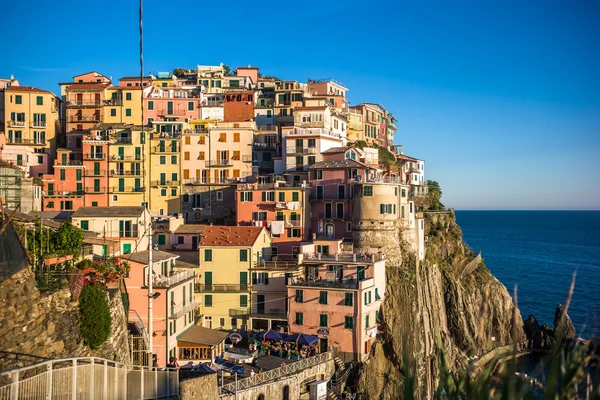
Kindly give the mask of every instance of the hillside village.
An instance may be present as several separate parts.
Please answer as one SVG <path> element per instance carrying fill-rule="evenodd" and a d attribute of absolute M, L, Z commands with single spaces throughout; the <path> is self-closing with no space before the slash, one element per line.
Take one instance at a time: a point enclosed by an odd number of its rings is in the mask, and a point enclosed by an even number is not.
<path fill-rule="evenodd" d="M 114 80 L 97 72 L 86 72 L 60 84 L 60 97 L 47 90 L 22 85 L 14 77 L 0 80 L 0 196 L 6 215 L 30 227 L 38 223 L 50 230 L 68 222 L 83 232 L 82 249 L 75 254 L 58 254 L 28 247 L 32 272 L 50 274 L 79 267 L 86 274 L 97 274 L 98 265 L 109 260 L 128 266 L 112 283 L 126 292 L 127 323 L 131 339 L 130 362 L 162 368 L 171 366 L 174 357 L 182 370 L 225 371 L 242 379 L 290 363 L 330 354 L 335 358 L 337 379 L 354 364 L 368 360 L 377 337 L 382 303 L 386 296 L 386 253 L 377 245 L 379 235 L 399 235 L 418 261 L 425 258 L 425 221 L 418 200 L 428 195 L 423 160 L 406 155 L 402 146 L 395 144 L 397 121 L 389 110 L 377 103 L 350 104 L 347 87 L 333 79 L 308 79 L 306 84 L 262 75 L 258 67 L 239 67 L 233 71 L 223 64 Z"/>

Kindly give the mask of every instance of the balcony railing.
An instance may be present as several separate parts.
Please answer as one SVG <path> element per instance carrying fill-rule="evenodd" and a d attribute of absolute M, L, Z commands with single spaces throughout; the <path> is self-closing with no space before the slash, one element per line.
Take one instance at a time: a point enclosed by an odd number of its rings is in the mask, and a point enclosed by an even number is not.
<path fill-rule="evenodd" d="M 121 99 L 110 99 L 106 100 L 103 100 L 103 104 L 106 105 L 122 106 L 123 104 L 123 100 Z"/>
<path fill-rule="evenodd" d="M 233 164 L 233 160 L 225 159 L 217 159 L 219 160 L 215 160 L 205 161 L 205 165 L 208 167 L 225 167 L 232 166 Z"/>
<path fill-rule="evenodd" d="M 242 161 L 245 162 L 253 162 L 252 155 L 242 155 Z"/>
<path fill-rule="evenodd" d="M 85 189 L 85 193 L 87 194 L 91 194 L 106 193 L 106 187 L 86 187 Z"/>
<path fill-rule="evenodd" d="M 8 121 L 8 126 L 11 127 L 24 127 L 26 126 L 26 122 L 24 121 L 23 121 L 12 120 Z"/>
<path fill-rule="evenodd" d="M 263 143 L 265 142 L 254 142 L 253 145 L 253 149 L 262 150 L 269 150 L 276 149 L 277 147 L 277 143 L 269 142 Z"/>
<path fill-rule="evenodd" d="M 70 99 L 72 100 L 67 100 L 66 103 L 67 107 L 74 107 L 89 106 L 100 107 L 102 102 L 98 99 L 97 101 L 96 99 L 92 100 L 84 100 Z"/>
<path fill-rule="evenodd" d="M 174 313 L 169 316 L 169 319 L 177 319 L 179 318 L 188 312 L 195 310 L 199 305 L 200 307 L 200 301 L 194 299 L 190 302 L 187 303 L 181 307 L 177 309 Z"/>
<path fill-rule="evenodd" d="M 46 145 L 46 141 L 45 140 L 37 139 L 33 139 L 13 138 L 9 137 L 8 140 L 7 144 L 12 145 Z"/>
<path fill-rule="evenodd" d="M 233 308 L 229 310 L 229 313 L 230 317 L 239 317 L 248 316 L 251 314 L 251 310 L 248 308 Z"/>
<path fill-rule="evenodd" d="M 35 128 L 45 128 L 47 125 L 46 121 L 36 121 L 34 120 L 31 124 L 32 127 Z"/>
<path fill-rule="evenodd" d="M 168 288 L 176 285 L 187 280 L 194 279 L 195 275 L 195 271 L 191 270 L 180 270 L 178 271 L 173 271 L 170 276 L 166 276 L 158 274 L 153 276 L 153 282 L 152 280 L 153 287 L 158 288 Z M 145 274 L 144 281 L 144 285 L 147 286 L 148 282 L 147 274 Z"/>
<path fill-rule="evenodd" d="M 110 173 L 111 176 L 135 177 L 139 177 L 142 176 L 142 172 L 138 170 L 111 170 Z"/>
<path fill-rule="evenodd" d="M 217 184 L 224 185 L 233 185 L 237 184 L 241 181 L 236 178 L 189 178 L 181 180 L 182 184 L 189 185 L 212 185 L 210 184 L 219 185 Z"/>
<path fill-rule="evenodd" d="M 362 280 L 357 280 L 353 278 L 345 279 L 339 279 L 329 280 L 323 279 L 319 280 L 313 279 L 307 279 L 294 277 L 289 281 L 289 286 L 310 287 L 328 288 L 347 289 L 360 289 L 367 288 L 372 286 L 374 282 L 373 278 L 369 278 Z"/>
<path fill-rule="evenodd" d="M 180 183 L 180 181 L 175 181 L 157 180 L 153 180 L 155 181 L 151 181 L 151 186 L 160 187 L 169 187 L 178 186 Z"/>
<path fill-rule="evenodd" d="M 132 144 L 133 142 L 132 137 L 118 137 L 114 139 L 113 138 L 113 143 L 122 144 Z"/>
<path fill-rule="evenodd" d="M 277 132 L 277 125 L 272 125 L 268 124 L 270 125 L 260 125 L 257 129 L 261 132 Z"/>
<path fill-rule="evenodd" d="M 70 160 L 64 160 L 58 159 L 56 160 L 55 161 L 55 165 L 62 166 L 77 166 L 82 165 L 82 160 L 78 160 L 74 159 Z"/>
<path fill-rule="evenodd" d="M 68 118 L 69 122 L 100 122 L 102 117 L 99 115 L 72 115 Z"/>
<path fill-rule="evenodd" d="M 110 158 L 111 161 L 140 161 L 142 160 L 142 156 L 141 154 L 129 155 L 125 155 L 113 154 Z"/>
<path fill-rule="evenodd" d="M 303 257 L 304 262 L 314 263 L 330 262 L 370 264 L 384 259 L 384 256 L 381 254 L 374 254 L 364 255 L 353 253 L 350 254 L 346 253 L 327 254 L 319 253 L 305 253 Z"/>
<path fill-rule="evenodd" d="M 195 290 L 199 292 L 247 292 L 249 288 L 249 284 L 195 284 Z"/>
<path fill-rule="evenodd" d="M 305 128 L 295 127 L 291 129 L 282 130 L 286 134 L 283 136 L 327 136 L 341 139 L 342 135 L 338 133 L 334 133 L 334 132 L 330 130 L 328 131 L 322 128 Z"/>
<path fill-rule="evenodd" d="M 66 191 L 52 190 L 54 191 L 44 192 L 43 191 L 43 195 L 46 197 L 79 197 L 84 195 L 84 191 Z"/>
<path fill-rule="evenodd" d="M 205 100 L 201 102 L 201 106 L 204 107 L 219 107 L 223 106 L 223 101 L 207 101 Z"/>
<path fill-rule="evenodd" d="M 333 213 L 329 214 L 321 213 L 318 215 L 319 219 L 323 219 L 340 220 L 344 220 L 352 218 L 347 214 L 345 213 L 340 215 Z"/>
<path fill-rule="evenodd" d="M 254 261 L 254 267 L 261 269 L 295 269 L 301 264 L 302 258 L 297 255 L 287 254 L 278 254 L 280 255 L 266 256 L 266 258 L 261 258 Z"/>
<path fill-rule="evenodd" d="M 119 233 L 119 237 L 122 238 L 137 238 L 139 237 L 137 228 L 129 230 L 120 230 Z"/>
<path fill-rule="evenodd" d="M 109 190 L 110 193 L 141 193 L 145 192 L 145 188 L 143 187 L 110 187 Z"/>
<path fill-rule="evenodd" d="M 83 157 L 84 160 L 105 160 L 106 158 L 106 154 L 104 153 L 91 153 L 87 154 L 84 154 Z"/>
<path fill-rule="evenodd" d="M 87 176 L 85 177 L 100 176 L 106 176 L 106 170 L 96 170 L 92 168 L 93 169 L 87 169 L 85 175 Z"/>
<path fill-rule="evenodd" d="M 316 154 L 317 152 L 316 147 L 287 147 L 286 150 L 287 154 Z"/>

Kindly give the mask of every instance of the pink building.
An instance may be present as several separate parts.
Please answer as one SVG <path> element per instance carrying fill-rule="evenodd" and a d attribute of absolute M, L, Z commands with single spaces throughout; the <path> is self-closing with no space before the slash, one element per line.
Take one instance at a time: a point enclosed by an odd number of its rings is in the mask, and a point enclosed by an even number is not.
<path fill-rule="evenodd" d="M 374 249 L 354 249 L 352 245 L 338 240 L 315 240 L 310 244 L 302 245 L 302 258 L 298 276 L 292 277 L 287 285 L 289 302 L 288 324 L 292 332 L 318 336 L 320 340 L 320 351 L 326 351 L 333 346 L 347 360 L 364 360 L 369 353 L 376 336 L 380 310 L 384 299 L 386 282 L 385 275 L 385 256 Z"/>
<path fill-rule="evenodd" d="M 149 125 L 157 124 L 157 132 L 166 132 L 171 133 L 180 132 L 185 120 L 200 118 L 200 103 L 199 94 L 196 89 L 180 87 L 153 87 L 144 102 L 144 116 Z"/>
<path fill-rule="evenodd" d="M 370 165 L 375 165 L 376 161 L 370 160 L 366 157 L 368 153 L 352 146 L 330 148 L 322 153 L 323 161 L 316 163 L 309 167 L 309 183 L 311 187 L 312 230 L 319 238 L 338 239 L 351 237 L 351 225 L 353 210 L 354 183 L 364 181 L 366 177 L 376 173 L 376 168 Z"/>
<path fill-rule="evenodd" d="M 153 323 L 152 332 L 148 332 L 153 336 L 153 346 L 152 353 L 157 355 L 159 367 L 165 367 L 171 357 L 179 357 L 177 337 L 195 325 L 195 311 L 198 304 L 194 297 L 194 285 L 195 273 L 192 269 L 182 270 L 176 270 L 176 260 L 179 256 L 174 254 L 158 251 L 153 251 L 153 292 L 158 294 L 153 301 Z M 147 250 L 133 253 L 126 258 L 130 266 L 130 271 L 125 281 L 129 295 L 130 311 L 130 323 L 143 323 L 146 330 L 148 329 L 148 271 L 149 255 Z"/>
<path fill-rule="evenodd" d="M 74 212 L 80 207 L 84 207 L 84 169 L 81 158 L 81 154 L 68 149 L 61 148 L 57 150 L 57 156 L 54 162 L 54 174 L 44 174 L 42 177 L 43 193 L 43 202 L 42 207 L 43 211 Z"/>

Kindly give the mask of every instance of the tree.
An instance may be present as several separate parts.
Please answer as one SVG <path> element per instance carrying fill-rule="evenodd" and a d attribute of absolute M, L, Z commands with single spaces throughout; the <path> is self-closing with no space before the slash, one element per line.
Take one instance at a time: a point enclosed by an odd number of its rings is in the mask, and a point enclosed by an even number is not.
<path fill-rule="evenodd" d="M 443 204 L 441 203 L 442 191 L 438 181 L 428 180 L 426 182 L 428 190 L 428 194 L 431 200 L 431 208 L 434 210 L 438 210 L 444 208 Z"/>
<path fill-rule="evenodd" d="M 231 67 L 227 65 L 223 64 L 223 69 L 225 77 L 226 76 L 232 76 L 231 71 Z"/>
<path fill-rule="evenodd" d="M 389 169 L 396 163 L 396 158 L 394 154 L 389 151 L 386 147 L 380 146 L 382 147 L 377 147 L 379 160 L 382 163 Z"/>
<path fill-rule="evenodd" d="M 360 148 L 358 149 L 362 149 L 369 146 L 367 144 L 364 140 L 359 140 L 354 143 L 355 147 Z"/>
<path fill-rule="evenodd" d="M 186 73 L 186 69 L 178 67 L 173 70 L 173 75 L 177 77 L 184 77 Z"/>
<path fill-rule="evenodd" d="M 80 330 L 84 339 L 84 343 L 93 350 L 99 348 L 109 337 L 112 322 L 110 312 L 110 307 L 107 300 L 105 292 L 101 286 L 97 285 L 88 285 L 83 287 L 79 299 L 80 325 Z"/>

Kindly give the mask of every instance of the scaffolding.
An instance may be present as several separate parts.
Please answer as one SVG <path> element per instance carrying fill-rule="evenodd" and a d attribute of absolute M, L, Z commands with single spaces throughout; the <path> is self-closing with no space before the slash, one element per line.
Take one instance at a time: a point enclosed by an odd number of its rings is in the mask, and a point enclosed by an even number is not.
<path fill-rule="evenodd" d="M 21 184 L 23 176 L 21 170 L 10 164 L 0 160 L 0 196 L 6 208 L 13 210 L 17 208 L 20 203 L 21 197 Z"/>

